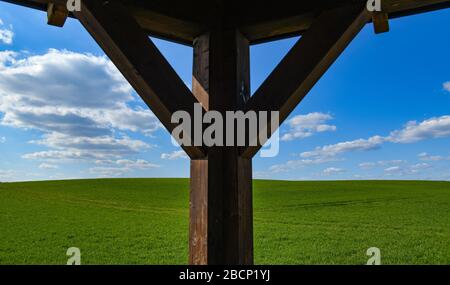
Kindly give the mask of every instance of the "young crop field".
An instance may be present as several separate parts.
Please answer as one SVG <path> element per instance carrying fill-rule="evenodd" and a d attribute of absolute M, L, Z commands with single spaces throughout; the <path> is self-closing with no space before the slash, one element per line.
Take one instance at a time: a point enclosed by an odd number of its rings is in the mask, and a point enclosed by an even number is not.
<path fill-rule="evenodd" d="M 254 232 L 256 264 L 365 264 L 369 258 L 366 254 L 367 248 L 376 247 L 381 249 L 381 264 L 450 264 L 450 182 L 398 181 L 287 182 L 283 181 L 256 181 L 254 183 Z M 187 179 L 106 179 L 16 183 L 0 183 L 0 264 L 67 264 L 66 250 L 72 246 L 81 249 L 81 264 L 188 264 L 188 251 L 189 183 Z"/>

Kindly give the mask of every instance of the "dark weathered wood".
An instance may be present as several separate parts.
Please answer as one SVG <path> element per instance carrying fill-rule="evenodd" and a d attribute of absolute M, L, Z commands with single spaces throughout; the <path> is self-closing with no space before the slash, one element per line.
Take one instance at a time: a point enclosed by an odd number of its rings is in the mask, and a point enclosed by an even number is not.
<path fill-rule="evenodd" d="M 247 110 L 264 111 L 280 111 L 280 124 L 284 121 L 336 59 L 367 22 L 371 16 L 364 5 L 353 5 L 323 12 L 315 21 L 311 27 L 302 37 L 290 51 L 251 98 L 247 105 Z M 253 147 L 243 148 L 242 156 L 250 158 L 257 153 L 261 146 Z M 271 134 L 276 130 L 270 130 Z"/>
<path fill-rule="evenodd" d="M 190 173 L 191 171 L 190 184 L 190 198 L 189 249 L 189 264 L 194 265 L 203 265 L 208 264 L 208 260 L 207 256 L 208 252 L 208 236 L 207 234 L 208 228 L 208 162 L 207 158 L 202 160 L 191 160 Z"/>
<path fill-rule="evenodd" d="M 97 42 L 161 122 L 170 132 L 177 126 L 171 122 L 171 115 L 176 111 L 184 110 L 194 117 L 194 103 L 198 102 L 164 57 L 122 5 L 116 2 L 110 1 L 84 0 L 80 12 L 75 12 L 76 16 Z M 183 146 L 184 149 L 191 158 L 203 157 L 206 153 L 201 147 Z M 186 133 L 187 138 L 192 135 Z"/>
<path fill-rule="evenodd" d="M 222 113 L 233 110 L 280 111 L 281 122 L 287 117 L 371 17 L 365 8 L 366 0 L 318 0 L 302 1 L 282 0 L 261 2 L 256 0 L 198 0 L 194 1 L 176 0 L 154 0 L 150 1 L 130 0 L 83 0 L 82 11 L 74 13 L 169 131 L 175 127 L 170 121 L 173 111 L 184 110 L 193 115 L 194 102 L 201 102 L 205 110 L 216 110 Z M 251 157 L 261 148 L 213 147 L 206 151 L 204 147 L 183 147 L 191 158 L 190 224 L 189 263 L 194 264 L 253 264 L 252 167 Z M 249 44 L 299 34 L 303 36 L 250 100 Z M 181 43 L 194 45 L 194 63 L 193 96 L 148 37 L 148 35 L 157 36 Z M 450 7 L 450 0 L 385 0 L 383 4 L 383 15 L 375 13 L 373 19 L 378 31 L 386 30 L 387 16 L 391 18 L 442 8 Z M 56 4 L 49 10 L 49 23 L 62 26 L 67 15 L 54 7 L 64 7 L 67 0 L 2 0 L 46 11 L 48 3 Z"/>
<path fill-rule="evenodd" d="M 250 40 L 252 44 L 259 43 L 291 36 L 299 36 L 308 30 L 314 20 L 314 16 L 320 14 L 322 11 L 350 4 L 358 4 L 358 1 L 350 0 L 320 0 L 300 1 L 267 1 L 262 5 L 253 1 L 241 1 L 233 6 L 233 1 L 228 1 L 235 10 L 230 9 L 230 11 L 234 11 L 231 22 L 235 23 L 246 37 Z M 391 19 L 408 15 L 450 7 L 450 1 L 446 0 L 382 0 L 384 12 L 388 13 Z M 366 3 L 368 0 L 360 0 L 359 3 Z"/>
<path fill-rule="evenodd" d="M 252 165 L 251 160 L 240 157 L 237 147 L 213 147 L 208 150 L 208 155 L 204 159 L 191 161 L 190 233 L 190 264 L 253 264 L 253 228 L 252 205 Z M 206 108 L 224 113 L 230 111 L 242 109 L 249 96 L 250 85 L 249 74 L 249 42 L 236 29 L 226 31 L 216 31 L 203 35 L 196 40 L 194 46 L 194 79 L 193 92 Z"/>
<path fill-rule="evenodd" d="M 315 0 L 301 1 L 283 0 L 262 2 L 255 0 L 217 0 L 213 1 L 203 0 L 188 1 L 184 0 L 155 0 L 149 1 L 127 0 L 121 0 L 129 9 L 142 28 L 146 30 L 148 34 L 181 43 L 191 45 L 194 38 L 209 30 L 209 25 L 216 20 L 219 14 L 224 12 L 228 14 L 227 21 L 230 26 L 238 27 L 251 43 L 258 43 L 283 37 L 302 34 L 311 26 L 314 16 L 324 10 L 341 5 L 352 3 L 364 3 L 368 0 Z M 450 7 L 450 0 L 382 0 L 384 11 L 389 14 L 389 19 Z M 62 3 L 67 0 L 0 0 L 43 10 L 47 10 L 47 2 Z"/>
<path fill-rule="evenodd" d="M 47 24 L 59 27 L 63 27 L 67 19 L 69 13 L 66 7 L 67 6 L 50 3 L 48 4 L 47 13 L 47 20 L 48 18 Z"/>
<path fill-rule="evenodd" d="M 372 21 L 374 26 L 374 30 L 376 34 L 384 33 L 389 31 L 389 23 L 388 14 L 384 12 L 374 12 L 372 15 Z"/>
<path fill-rule="evenodd" d="M 191 46 L 195 38 L 206 31 L 206 27 L 202 26 L 201 24 L 171 17 L 149 10 L 141 9 L 133 7 L 130 7 L 130 11 L 140 25 L 149 35 Z"/>
<path fill-rule="evenodd" d="M 246 25 L 240 27 L 241 32 L 247 37 L 252 44 L 262 43 L 263 42 L 293 36 L 300 35 L 304 32 L 309 29 L 314 18 L 314 13 L 307 13 L 277 20 Z"/>

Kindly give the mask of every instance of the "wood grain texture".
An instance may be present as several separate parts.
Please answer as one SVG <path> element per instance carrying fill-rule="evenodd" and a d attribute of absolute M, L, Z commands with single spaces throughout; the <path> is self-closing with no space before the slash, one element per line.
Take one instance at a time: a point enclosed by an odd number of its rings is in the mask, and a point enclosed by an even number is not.
<path fill-rule="evenodd" d="M 163 38 L 172 41 L 192 46 L 194 39 L 210 30 L 212 25 L 221 15 L 226 14 L 225 22 L 229 27 L 238 27 L 251 43 L 258 43 L 285 37 L 303 34 L 311 25 L 315 16 L 326 10 L 349 4 L 364 3 L 368 0 L 313 0 L 303 1 L 281 0 L 276 1 L 238 0 L 217 0 L 213 1 L 201 0 L 186 1 L 182 0 L 154 0 L 150 1 L 130 0 L 114 0 L 122 2 L 126 6 L 143 29 L 150 35 Z M 383 0 L 383 11 L 388 13 L 390 18 L 396 18 L 450 7 L 450 0 Z M 66 0 L 0 0 L 46 11 L 48 3 L 66 4 Z"/>
<path fill-rule="evenodd" d="M 124 7 L 117 2 L 107 1 L 84 0 L 80 12 L 74 12 L 76 16 L 140 96 L 170 133 L 177 125 L 171 122 L 172 113 L 182 110 L 187 112 L 194 118 L 194 104 L 198 102 L 164 57 Z M 203 148 L 192 146 L 183 146 L 183 148 L 192 159 L 206 156 Z M 193 145 L 192 134 L 185 133 Z"/>
<path fill-rule="evenodd" d="M 384 33 L 389 31 L 389 18 L 388 14 L 384 12 L 374 12 L 372 15 L 372 20 L 374 27 L 374 32 L 377 34 Z"/>
<path fill-rule="evenodd" d="M 240 157 L 238 147 L 210 147 L 207 155 L 204 159 L 191 161 L 190 236 L 190 264 L 253 264 L 253 227 L 252 204 L 252 165 L 251 160 Z M 226 111 L 241 110 L 249 96 L 250 85 L 249 68 L 249 41 L 234 29 L 229 30 L 223 29 L 203 35 L 194 41 L 194 80 L 193 91 L 198 100 L 203 103 L 206 109 L 218 111 L 224 115 Z"/>
<path fill-rule="evenodd" d="M 279 111 L 280 119 L 280 124 L 285 120 L 332 64 L 368 21 L 371 17 L 365 5 L 353 5 L 323 12 L 315 21 L 311 27 L 294 46 L 251 98 L 247 105 L 247 110 L 262 111 Z M 254 147 L 247 147 L 242 150 L 242 156 L 252 158 L 260 149 L 261 145 Z M 265 129 L 270 135 L 276 131 Z"/>
<path fill-rule="evenodd" d="M 63 27 L 66 21 L 69 14 L 68 10 L 67 10 L 66 6 L 52 3 L 48 3 L 47 14 L 47 24 L 50 25 L 59 27 Z"/>

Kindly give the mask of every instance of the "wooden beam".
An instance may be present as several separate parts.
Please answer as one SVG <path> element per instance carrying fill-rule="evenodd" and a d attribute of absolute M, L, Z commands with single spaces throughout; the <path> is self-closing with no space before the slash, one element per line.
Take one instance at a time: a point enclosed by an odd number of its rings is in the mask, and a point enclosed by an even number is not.
<path fill-rule="evenodd" d="M 239 25 L 239 28 L 245 36 L 249 39 L 252 44 L 257 44 L 272 40 L 301 35 L 309 29 L 314 21 L 317 10 L 313 10 L 297 14 L 268 21 L 263 21 L 252 23 L 246 23 Z M 383 12 L 387 13 L 391 19 L 408 15 L 450 7 L 450 0 L 383 0 Z M 287 11 L 297 8 L 300 4 L 295 4 L 295 2 L 290 2 L 293 3 L 284 5 Z M 336 0 L 335 7 L 341 6 L 343 1 L 337 2 Z M 251 14 L 255 11 L 251 10 Z"/>
<path fill-rule="evenodd" d="M 149 10 L 130 7 L 131 12 L 139 24 L 149 35 L 173 41 L 185 45 L 192 46 L 194 39 L 206 31 L 206 28 L 199 24 L 171 17 Z"/>
<path fill-rule="evenodd" d="M 151 41 L 134 19 L 120 3 L 113 1 L 83 0 L 81 10 L 73 13 L 93 37 L 157 117 L 170 133 L 177 126 L 171 122 L 171 115 L 176 111 L 184 110 L 194 117 L 194 103 L 198 102 L 158 49 Z M 183 146 L 183 148 L 192 159 L 206 156 L 203 147 Z M 192 141 L 192 135 L 185 134 Z"/>
<path fill-rule="evenodd" d="M 422 12 L 430 11 L 438 9 L 445 8 L 450 6 L 450 0 L 389 0 L 387 1 L 383 1 L 383 10 L 395 17 L 400 16 L 409 15 Z"/>
<path fill-rule="evenodd" d="M 383 12 L 373 12 L 372 16 L 372 20 L 374 28 L 375 33 L 377 34 L 384 33 L 389 31 L 389 17 L 387 13 Z"/>
<path fill-rule="evenodd" d="M 63 27 L 66 21 L 69 14 L 68 10 L 67 10 L 66 6 L 52 3 L 48 3 L 47 13 L 47 17 L 48 21 L 47 24 L 59 27 Z"/>
<path fill-rule="evenodd" d="M 280 111 L 280 124 L 284 121 L 342 52 L 368 21 L 370 17 L 365 5 L 353 5 L 323 12 L 315 21 L 311 27 L 302 37 L 290 51 L 251 98 L 247 105 L 247 110 L 262 111 Z M 259 150 L 261 146 L 247 147 L 243 149 L 242 155 L 248 158 L 253 157 Z M 275 130 L 270 130 L 271 135 Z"/>
<path fill-rule="evenodd" d="M 308 30 L 311 24 L 315 17 L 314 13 L 308 13 L 282 19 L 241 26 L 240 30 L 244 36 L 246 36 L 252 44 L 256 44 L 264 42 L 271 40 L 275 40 L 281 38 L 299 35 Z"/>
<path fill-rule="evenodd" d="M 252 199 L 252 163 L 251 159 L 242 158 L 237 147 L 211 147 L 208 152 L 208 156 L 203 159 L 191 161 L 190 223 L 189 263 L 193 265 L 214 264 L 226 265 L 247 264 L 253 264 L 253 232 Z M 194 41 L 194 81 L 193 92 L 202 103 L 206 109 L 218 111 L 224 115 L 226 111 L 242 110 L 249 95 L 249 41 L 234 29 L 225 31 L 219 30 L 203 35 Z"/>
<path fill-rule="evenodd" d="M 316 0 L 304 1 L 280 0 L 275 4 L 283 8 L 276 9 L 276 16 L 272 14 L 270 3 L 263 5 L 246 0 L 244 4 L 237 2 L 232 4 L 238 8 L 244 7 L 243 11 L 230 10 L 237 13 L 231 20 L 231 24 L 238 27 L 249 40 L 253 44 L 286 37 L 303 34 L 311 25 L 315 16 L 326 7 L 335 7 L 344 3 L 355 3 L 355 0 L 315 1 Z M 208 25 L 214 17 L 218 9 L 217 5 L 223 1 L 209 1 L 207 6 L 202 2 L 192 1 L 190 9 L 186 9 L 186 15 L 182 16 L 180 5 L 181 1 L 168 0 L 163 3 L 159 1 L 141 1 L 123 0 L 133 16 L 141 26 L 149 35 L 192 46 L 193 39 L 208 30 Z M 389 14 L 389 19 L 450 7 L 450 0 L 382 0 L 384 11 Z M 65 4 L 68 0 L 0 0 L 46 11 L 49 2 Z M 178 11 L 169 15 L 164 12 L 168 10 L 169 5 L 176 6 Z M 157 11 L 152 8 L 164 6 L 163 11 Z M 195 16 L 191 16 L 192 11 L 196 11 Z M 222 3 L 222 8 L 229 7 Z M 234 2 L 228 1 L 229 5 Z"/>
<path fill-rule="evenodd" d="M 148 35 L 179 43 L 185 45 L 192 46 L 193 39 L 205 32 L 206 28 L 202 24 L 169 16 L 147 9 L 137 6 L 131 5 L 129 0 L 124 3 L 125 6 L 135 19 Z M 40 10 L 47 10 L 48 4 L 53 3 L 59 7 L 66 7 L 67 0 L 0 0 Z M 67 17 L 73 17 L 73 13 L 68 13 Z"/>

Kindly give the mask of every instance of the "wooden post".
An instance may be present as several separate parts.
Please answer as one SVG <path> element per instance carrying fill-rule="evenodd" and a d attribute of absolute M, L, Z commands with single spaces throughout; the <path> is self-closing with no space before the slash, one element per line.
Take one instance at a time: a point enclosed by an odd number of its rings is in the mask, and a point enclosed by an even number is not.
<path fill-rule="evenodd" d="M 253 264 L 253 228 L 252 205 L 252 164 L 251 159 L 241 158 L 238 147 L 211 147 L 206 158 L 191 161 L 190 228 L 189 263 L 194 265 L 205 264 Z M 249 42 L 236 29 L 214 31 L 196 38 L 194 45 L 193 93 L 206 110 L 213 110 L 221 112 L 224 117 L 226 111 L 242 110 L 250 95 L 249 58 Z"/>

